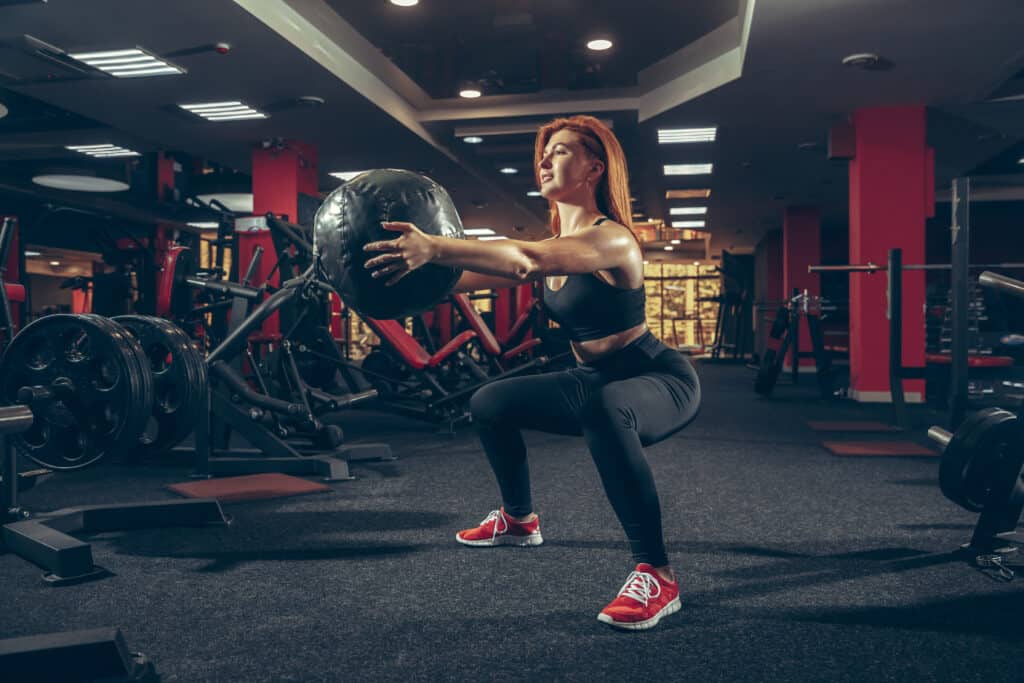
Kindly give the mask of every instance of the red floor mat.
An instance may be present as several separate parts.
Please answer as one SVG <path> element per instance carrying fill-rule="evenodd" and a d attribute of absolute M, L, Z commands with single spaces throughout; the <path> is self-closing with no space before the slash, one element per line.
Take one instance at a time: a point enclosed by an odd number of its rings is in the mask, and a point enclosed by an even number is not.
<path fill-rule="evenodd" d="M 327 485 L 279 473 L 260 474 L 212 479 L 168 485 L 169 489 L 185 497 L 200 498 L 214 498 L 221 502 L 231 502 L 266 499 L 329 491 L 332 490 Z"/>
<path fill-rule="evenodd" d="M 820 444 L 835 455 L 857 457 L 882 456 L 919 456 L 938 457 L 940 453 L 911 441 L 871 441 L 849 442 L 825 441 Z"/>

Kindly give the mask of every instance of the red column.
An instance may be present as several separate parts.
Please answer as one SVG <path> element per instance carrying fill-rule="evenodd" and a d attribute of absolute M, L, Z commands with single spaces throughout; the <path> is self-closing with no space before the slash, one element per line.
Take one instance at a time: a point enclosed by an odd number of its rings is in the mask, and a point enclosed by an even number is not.
<path fill-rule="evenodd" d="M 12 218 L 14 223 L 14 232 L 11 238 L 7 259 L 5 266 L 4 281 L 12 284 L 21 283 L 21 257 L 20 234 L 17 216 L 5 216 L 0 213 L 0 225 L 6 217 Z M 21 291 L 19 300 L 10 300 L 10 308 L 12 329 L 11 334 L 12 338 L 20 329 L 22 324 L 21 315 L 22 308 L 26 299 L 25 292 Z M 28 278 L 25 277 L 25 287 L 27 287 Z"/>
<path fill-rule="evenodd" d="M 316 149 L 311 146 L 297 141 L 287 141 L 282 147 L 254 148 L 252 158 L 253 213 L 258 216 L 270 212 L 291 222 L 298 222 L 298 193 L 318 196 Z M 277 272 L 270 278 L 277 256 L 268 229 L 248 231 L 236 235 L 239 273 L 246 272 L 256 246 L 263 246 L 264 253 L 253 281 L 257 285 L 270 280 L 275 287 L 281 283 Z M 276 314 L 266 320 L 262 329 L 266 335 L 278 332 L 278 318 Z"/>
<path fill-rule="evenodd" d="M 808 266 L 819 263 L 821 259 L 821 210 L 817 207 L 787 207 L 784 214 L 782 247 L 783 267 L 783 298 L 787 299 L 793 296 L 794 289 L 807 292 L 810 296 L 820 296 L 820 278 L 816 275 L 808 272 Z M 799 349 L 803 352 L 812 351 L 811 340 L 808 328 L 802 319 L 799 331 Z M 800 365 L 812 367 L 816 364 L 813 358 L 802 358 Z"/>
<path fill-rule="evenodd" d="M 933 212 L 934 158 L 926 143 L 926 107 L 917 105 L 858 110 L 852 117 L 856 136 L 855 156 L 849 167 L 850 228 L 849 259 L 854 264 L 868 263 L 885 264 L 889 248 L 902 248 L 904 264 L 924 263 L 925 219 Z M 884 274 L 850 274 L 850 351 L 851 397 L 858 401 L 891 401 L 888 371 L 888 340 L 886 314 L 886 278 Z M 903 274 L 903 365 L 923 366 L 925 345 L 923 311 L 925 296 L 924 271 L 908 271 Z M 908 402 L 923 401 L 924 386 L 921 380 L 906 380 L 903 387 Z"/>

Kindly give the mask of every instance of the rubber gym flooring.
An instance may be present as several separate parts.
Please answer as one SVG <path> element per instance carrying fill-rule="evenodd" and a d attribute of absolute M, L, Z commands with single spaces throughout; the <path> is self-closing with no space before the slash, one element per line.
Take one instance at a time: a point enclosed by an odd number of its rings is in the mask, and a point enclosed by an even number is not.
<path fill-rule="evenodd" d="M 333 483 L 329 493 L 225 505 L 232 527 L 107 533 L 92 537 L 95 560 L 115 575 L 92 583 L 56 588 L 41 583 L 39 569 L 11 554 L 0 556 L 0 638 L 105 626 L 121 627 L 130 647 L 150 657 L 163 681 L 547 681 L 664 680 L 725 681 L 1021 681 L 1020 648 L 1024 627 L 1024 578 L 1001 583 L 956 559 L 951 552 L 969 537 L 977 517 L 944 500 L 936 484 L 937 460 L 917 458 L 840 458 L 824 452 L 805 420 L 885 419 L 882 407 L 821 403 L 810 386 L 780 386 L 770 401 L 754 396 L 752 371 L 740 366 L 699 364 L 705 395 L 702 413 L 689 428 L 648 450 L 661 493 L 667 545 L 682 580 L 683 609 L 650 632 L 618 633 L 596 621 L 597 612 L 615 595 L 633 564 L 582 440 L 529 433 L 534 496 L 546 543 L 539 548 L 467 548 L 454 543 L 454 531 L 480 521 L 498 502 L 491 474 L 471 429 L 452 437 L 435 433 L 431 426 L 364 411 L 345 412 L 340 421 L 353 438 L 388 440 L 399 461 L 353 465 L 356 481 Z M 45 510 L 81 504 L 176 498 L 162 487 L 188 479 L 185 465 L 138 467 L 108 465 L 52 478 L 22 496 L 27 508 Z"/>

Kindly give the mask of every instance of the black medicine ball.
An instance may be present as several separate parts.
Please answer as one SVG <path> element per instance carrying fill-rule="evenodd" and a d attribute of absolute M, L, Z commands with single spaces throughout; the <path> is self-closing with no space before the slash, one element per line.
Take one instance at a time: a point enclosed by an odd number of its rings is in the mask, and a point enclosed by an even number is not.
<path fill-rule="evenodd" d="M 415 314 L 433 307 L 448 295 L 462 274 L 462 270 L 429 263 L 411 272 L 393 286 L 385 286 L 386 278 L 374 279 L 364 263 L 381 252 L 363 252 L 363 246 L 369 242 L 398 239 L 402 233 L 383 229 L 381 221 L 410 221 L 426 234 L 460 239 L 464 237 L 462 223 L 446 190 L 433 180 L 409 171 L 394 169 L 377 169 L 360 174 L 332 192 L 317 211 L 314 223 L 314 247 L 324 273 L 347 305 L 362 316 L 380 319 L 393 319 Z"/>

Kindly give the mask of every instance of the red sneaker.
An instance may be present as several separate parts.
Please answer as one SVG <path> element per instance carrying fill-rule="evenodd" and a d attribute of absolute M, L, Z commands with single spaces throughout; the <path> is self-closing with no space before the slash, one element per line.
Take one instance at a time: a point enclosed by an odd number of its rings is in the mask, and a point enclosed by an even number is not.
<path fill-rule="evenodd" d="M 463 544 L 471 546 L 494 546 L 501 545 L 534 546 L 541 545 L 543 541 L 539 528 L 539 517 L 528 523 L 519 523 L 507 516 L 502 508 L 491 512 L 477 527 L 461 531 L 456 534 L 456 540 Z"/>
<path fill-rule="evenodd" d="M 599 613 L 598 620 L 616 628 L 630 630 L 640 630 L 652 628 L 665 616 L 675 613 L 681 608 L 678 583 L 665 581 L 659 577 L 651 565 L 641 562 L 629 576 L 615 599 Z"/>

